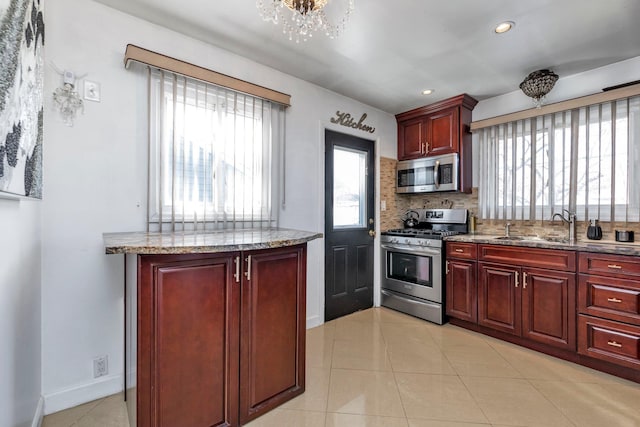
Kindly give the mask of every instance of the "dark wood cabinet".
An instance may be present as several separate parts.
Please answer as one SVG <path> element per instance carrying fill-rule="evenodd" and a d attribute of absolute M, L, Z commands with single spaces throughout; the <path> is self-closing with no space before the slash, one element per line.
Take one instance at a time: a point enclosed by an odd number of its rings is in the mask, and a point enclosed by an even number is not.
<path fill-rule="evenodd" d="M 137 309 L 136 340 L 126 351 L 138 353 L 126 360 L 136 360 L 136 384 L 127 385 L 128 399 L 135 398 L 134 419 L 138 427 L 191 426 L 238 426 L 270 410 L 304 391 L 306 307 L 306 246 L 301 245 L 276 249 L 218 254 L 170 255 L 138 255 L 137 301 L 134 305 Z M 127 323 L 136 322 L 134 310 L 127 309 Z"/>
<path fill-rule="evenodd" d="M 575 274 L 561 271 L 522 268 L 522 337 L 567 350 L 576 350 L 576 284 Z"/>
<path fill-rule="evenodd" d="M 419 118 L 410 119 L 398 124 L 398 160 L 405 160 L 414 159 L 426 156 L 427 121 L 425 117 L 417 117 Z"/>
<path fill-rule="evenodd" d="M 474 323 L 477 323 L 477 280 L 476 245 L 470 243 L 450 242 L 446 242 L 446 283 L 445 302 L 446 314 L 451 317 Z"/>
<path fill-rule="evenodd" d="M 455 153 L 459 153 L 460 192 L 471 192 L 472 137 L 469 128 L 472 116 L 472 111 L 478 101 L 466 94 L 458 96 L 396 115 L 398 127 L 398 160 L 408 160 L 424 157 Z"/>
<path fill-rule="evenodd" d="M 634 369 L 640 368 L 640 261 L 638 257 L 588 253 L 581 253 L 579 257 L 580 274 L 578 296 L 580 314 L 578 318 L 578 352 L 582 355 Z"/>
<path fill-rule="evenodd" d="M 480 244 L 446 241 L 447 271 L 447 310 L 451 323 L 635 381 L 640 383 L 640 258 L 633 256 L 580 252 L 510 245 Z M 477 286 L 477 320 L 472 316 L 473 296 L 468 291 Z M 477 285 L 473 283 L 472 265 L 477 258 Z"/>
<path fill-rule="evenodd" d="M 303 247 L 293 249 L 289 248 L 264 251 L 243 252 L 244 266 L 250 266 L 245 270 L 241 303 L 240 382 L 240 423 L 243 424 L 304 392 L 305 384 L 305 363 L 306 295 L 305 291 L 306 263 Z"/>
<path fill-rule="evenodd" d="M 197 426 L 230 426 L 238 423 L 239 317 L 240 288 L 233 282 L 234 256 L 225 254 L 212 256 L 175 255 L 139 256 L 137 343 L 137 427 L 186 425 Z"/>
<path fill-rule="evenodd" d="M 480 260 L 501 260 L 504 264 L 484 262 L 479 263 L 478 306 L 478 324 L 483 326 L 559 348 L 575 351 L 576 345 L 575 323 L 576 313 L 576 277 L 570 268 L 575 268 L 575 252 L 517 247 L 481 245 L 480 252 Z M 530 268 L 545 265 L 550 268 Z M 556 268 L 570 271 L 560 271 L 551 269 Z"/>
<path fill-rule="evenodd" d="M 460 144 L 459 137 L 459 107 L 452 107 L 427 116 L 426 121 L 427 125 L 426 152 L 426 156 L 456 153 L 458 153 Z"/>
<path fill-rule="evenodd" d="M 447 261 L 446 272 L 446 315 L 474 323 L 477 323 L 477 310 L 476 263 L 471 261 L 465 261 L 452 259 Z"/>

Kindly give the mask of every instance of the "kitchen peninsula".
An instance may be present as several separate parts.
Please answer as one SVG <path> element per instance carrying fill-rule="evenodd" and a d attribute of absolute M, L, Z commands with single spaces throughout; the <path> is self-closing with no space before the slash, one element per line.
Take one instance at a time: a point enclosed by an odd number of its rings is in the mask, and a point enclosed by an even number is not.
<path fill-rule="evenodd" d="M 104 233 L 106 254 L 125 254 L 125 389 L 130 425 L 139 427 L 187 425 L 236 426 L 247 422 L 304 392 L 305 378 L 306 280 L 306 242 L 323 236 L 317 233 L 277 228 L 215 231 L 158 233 Z"/>

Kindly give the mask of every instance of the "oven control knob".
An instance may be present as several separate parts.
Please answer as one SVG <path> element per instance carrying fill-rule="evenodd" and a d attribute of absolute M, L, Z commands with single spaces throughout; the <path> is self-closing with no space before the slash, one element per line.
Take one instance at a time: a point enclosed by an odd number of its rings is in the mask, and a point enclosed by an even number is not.
<path fill-rule="evenodd" d="M 405 239 L 405 244 L 409 244 L 410 242 L 410 240 L 409 239 Z"/>

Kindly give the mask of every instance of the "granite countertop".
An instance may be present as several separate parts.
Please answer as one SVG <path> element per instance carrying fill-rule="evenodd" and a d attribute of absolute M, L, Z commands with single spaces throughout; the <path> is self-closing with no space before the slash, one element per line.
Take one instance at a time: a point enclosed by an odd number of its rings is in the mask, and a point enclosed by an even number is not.
<path fill-rule="evenodd" d="M 158 232 L 138 232 L 104 233 L 103 238 L 106 254 L 171 254 L 214 253 L 274 248 L 297 245 L 322 237 L 322 233 L 279 228 L 271 228 L 269 229 L 252 229 L 212 231 Z"/>
<path fill-rule="evenodd" d="M 592 240 L 580 240 L 575 243 L 569 243 L 560 239 L 552 240 L 546 240 L 542 238 L 530 236 L 514 236 L 523 240 L 501 240 L 499 235 L 470 234 L 445 237 L 444 240 L 448 241 L 502 245 L 513 246 L 519 246 L 552 249 L 570 250 L 587 252 L 604 253 L 624 255 L 640 256 L 640 243 L 627 243 L 605 240 L 596 241 Z"/>

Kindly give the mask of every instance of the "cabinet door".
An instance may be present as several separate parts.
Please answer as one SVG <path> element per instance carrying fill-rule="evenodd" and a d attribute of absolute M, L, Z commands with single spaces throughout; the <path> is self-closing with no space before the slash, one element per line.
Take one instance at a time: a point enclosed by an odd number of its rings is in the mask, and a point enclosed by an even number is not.
<path fill-rule="evenodd" d="M 231 253 L 220 256 L 165 255 L 140 257 L 138 288 L 139 293 L 137 379 L 137 427 L 200 426 L 229 426 L 238 424 L 239 286 L 233 279 L 234 259 Z"/>
<path fill-rule="evenodd" d="M 244 274 L 241 303 L 240 394 L 240 423 L 243 424 L 304 392 L 305 380 L 306 288 L 305 284 L 306 270 L 306 247 L 303 245 L 269 250 L 243 252 L 243 262 Z"/>
<path fill-rule="evenodd" d="M 419 158 L 425 156 L 425 145 L 427 133 L 427 125 L 424 117 L 418 117 L 420 118 L 413 119 L 398 123 L 398 160 L 405 160 Z"/>
<path fill-rule="evenodd" d="M 458 107 L 452 107 L 427 116 L 427 148 L 426 152 L 427 156 L 454 153 L 459 152 L 459 118 Z"/>
<path fill-rule="evenodd" d="M 519 291 L 520 282 L 519 269 L 511 267 L 492 264 L 479 263 L 478 302 L 478 324 L 515 335 L 521 335 L 521 295 Z"/>
<path fill-rule="evenodd" d="M 477 295 L 476 272 L 476 263 L 465 261 L 451 260 L 447 262 L 446 287 L 446 312 L 449 316 L 470 322 L 477 323 Z"/>
<path fill-rule="evenodd" d="M 522 286 L 522 333 L 523 337 L 546 344 L 572 351 L 576 351 L 576 281 L 575 274 L 548 270 L 532 269 L 523 269 Z"/>

